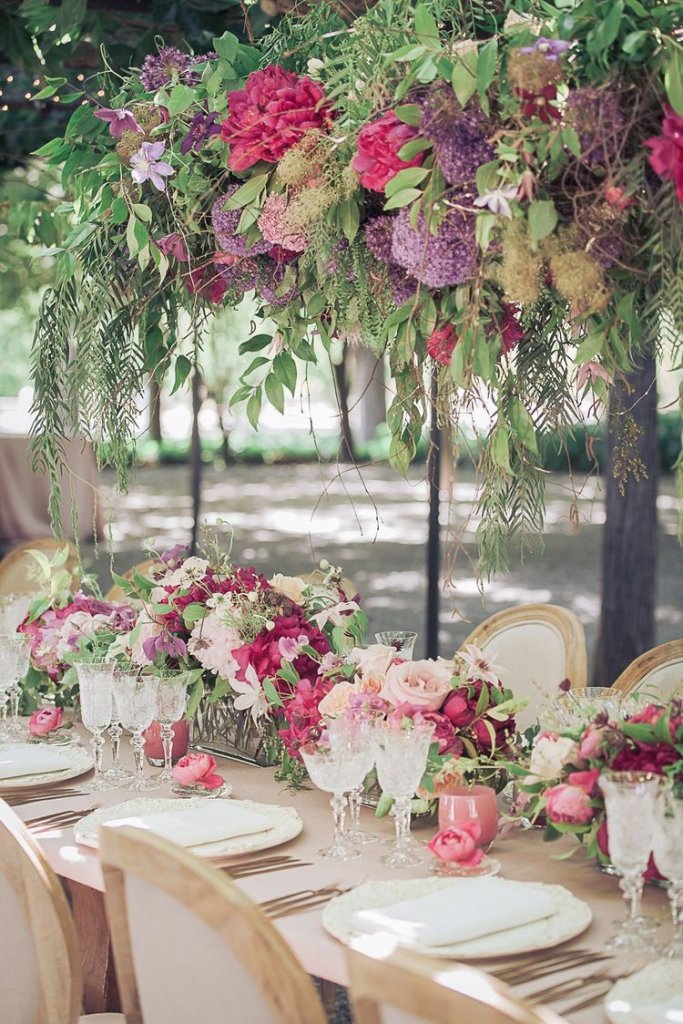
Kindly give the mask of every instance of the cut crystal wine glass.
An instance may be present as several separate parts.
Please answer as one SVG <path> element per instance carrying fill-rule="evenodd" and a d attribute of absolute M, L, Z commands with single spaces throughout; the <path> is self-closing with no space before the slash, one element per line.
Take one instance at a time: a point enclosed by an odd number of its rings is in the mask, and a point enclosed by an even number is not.
<path fill-rule="evenodd" d="M 93 792 L 109 790 L 113 787 L 106 779 L 102 770 L 102 758 L 104 743 L 103 731 L 110 726 L 112 715 L 112 686 L 114 665 L 102 662 L 76 663 L 76 669 L 79 685 L 80 710 L 82 722 L 92 735 L 91 744 L 95 762 L 95 774 L 93 779 L 81 787 L 84 792 Z"/>
<path fill-rule="evenodd" d="M 641 917 L 640 908 L 645 872 L 653 846 L 655 827 L 655 808 L 657 793 L 662 779 L 649 773 L 634 771 L 611 771 L 600 776 L 599 785 L 605 798 L 610 858 L 621 877 L 620 884 L 625 898 L 629 903 L 629 915 L 619 931 L 607 945 L 606 950 L 651 951 L 655 950 L 647 934 L 647 927 L 656 924 Z"/>
<path fill-rule="evenodd" d="M 347 717 L 325 720 L 330 746 L 340 743 L 357 747 L 357 757 L 366 759 L 366 769 L 360 784 L 348 792 L 348 801 L 350 824 L 346 832 L 346 840 L 353 845 L 366 845 L 378 842 L 377 836 L 360 828 L 360 813 L 363 797 L 363 782 L 374 766 L 375 758 L 375 751 L 373 734 L 376 715 L 359 709 L 357 713 Z"/>
<path fill-rule="evenodd" d="M 360 852 L 350 844 L 344 833 L 345 810 L 346 802 L 345 794 L 360 785 L 367 772 L 367 756 L 363 756 L 359 747 L 338 741 L 334 745 L 326 746 L 320 745 L 311 750 L 302 749 L 301 754 L 310 778 L 319 789 L 332 794 L 330 801 L 334 820 L 334 839 L 332 845 L 320 851 L 321 855 L 327 858 L 338 860 L 349 860 L 360 856 Z"/>
<path fill-rule="evenodd" d="M 391 722 L 378 723 L 374 732 L 376 744 L 375 752 L 378 780 L 383 792 L 394 799 L 395 843 L 391 853 L 382 858 L 384 864 L 394 867 L 407 867 L 422 863 L 426 856 L 412 844 L 410 833 L 412 799 L 424 773 L 434 729 L 434 723 L 413 719 L 410 726 L 406 728 L 397 727 Z"/>
<path fill-rule="evenodd" d="M 381 644 L 391 647 L 406 660 L 411 660 L 413 657 L 414 646 L 418 635 L 417 631 L 391 630 L 389 631 L 380 631 L 375 634 L 376 641 Z"/>
<path fill-rule="evenodd" d="M 134 791 L 146 791 L 158 789 L 161 784 L 158 779 L 146 777 L 144 771 L 144 733 L 156 716 L 158 677 L 151 675 L 136 674 L 124 668 L 114 672 L 113 689 L 118 719 L 123 727 L 131 732 L 131 745 L 133 749 L 135 761 L 135 776 L 129 788 Z"/>
<path fill-rule="evenodd" d="M 9 633 L 2 636 L 2 644 L 7 652 L 7 660 L 3 667 L 8 673 L 9 684 L 6 690 L 10 706 L 10 718 L 8 722 L 4 719 L 4 733 L 7 738 L 13 740 L 20 738 L 28 739 L 28 729 L 22 725 L 19 714 L 19 705 L 21 693 L 20 682 L 24 677 L 29 669 L 32 636 L 22 633 Z"/>
<path fill-rule="evenodd" d="M 180 671 L 166 673 L 158 677 L 157 704 L 156 719 L 159 723 L 164 756 L 164 767 L 157 777 L 158 781 L 163 784 L 173 783 L 172 766 L 173 726 L 182 718 L 185 713 L 187 701 L 187 689 L 192 679 L 192 673 Z"/>
<path fill-rule="evenodd" d="M 659 871 L 666 879 L 673 923 L 673 933 L 671 942 L 662 953 L 663 957 L 679 960 L 683 958 L 683 795 L 675 795 L 673 787 L 662 785 L 658 793 L 655 810 L 655 824 L 653 850 L 654 861 Z"/>

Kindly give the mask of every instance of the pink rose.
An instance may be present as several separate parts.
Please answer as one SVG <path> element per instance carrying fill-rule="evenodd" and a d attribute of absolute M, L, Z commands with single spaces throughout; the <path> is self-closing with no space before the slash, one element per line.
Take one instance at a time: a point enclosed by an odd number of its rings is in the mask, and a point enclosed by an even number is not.
<path fill-rule="evenodd" d="M 590 724 L 582 736 L 579 745 L 579 756 L 583 759 L 592 759 L 598 757 L 601 752 L 601 747 L 607 730 L 594 724 Z"/>
<path fill-rule="evenodd" d="M 179 785 L 186 786 L 198 785 L 208 789 L 214 789 L 223 785 L 224 779 L 216 773 L 216 762 L 213 756 L 201 753 L 187 755 L 181 758 L 173 768 L 172 773 L 174 779 Z"/>
<path fill-rule="evenodd" d="M 629 717 L 629 721 L 633 723 L 654 724 L 664 715 L 666 709 L 662 706 L 652 704 L 648 704 L 643 710 Z"/>
<path fill-rule="evenodd" d="M 371 123 L 362 127 L 358 137 L 356 154 L 350 166 L 359 174 L 361 185 L 365 188 L 384 193 L 386 184 L 400 171 L 409 167 L 421 165 L 425 156 L 424 152 L 419 152 L 409 161 L 403 160 L 397 155 L 404 145 L 418 137 L 416 129 L 400 121 L 391 109 Z"/>
<path fill-rule="evenodd" d="M 29 723 L 29 731 L 32 736 L 44 736 L 61 727 L 63 716 L 63 709 L 61 708 L 45 708 L 37 710 L 32 714 Z"/>
<path fill-rule="evenodd" d="M 405 703 L 421 708 L 434 711 L 440 708 L 449 692 L 452 673 L 450 666 L 426 658 L 425 660 L 409 661 L 391 665 L 386 674 L 386 678 L 380 696 L 395 706 Z"/>
<path fill-rule="evenodd" d="M 477 822 L 469 821 L 457 827 L 450 827 L 437 833 L 427 845 L 431 852 L 440 859 L 447 862 L 455 862 L 465 866 L 474 866 L 480 863 L 484 856 L 484 851 L 475 846 L 481 835 L 481 827 Z"/>
<path fill-rule="evenodd" d="M 587 823 L 593 818 L 595 810 L 591 805 L 590 797 L 583 789 L 573 785 L 561 784 L 546 790 L 546 815 L 551 822 L 575 824 L 582 824 Z"/>
<path fill-rule="evenodd" d="M 580 788 L 586 795 L 591 796 L 595 789 L 596 784 L 600 774 L 599 769 L 594 769 L 589 771 L 577 771 L 573 772 L 568 775 L 568 781 L 570 785 Z"/>

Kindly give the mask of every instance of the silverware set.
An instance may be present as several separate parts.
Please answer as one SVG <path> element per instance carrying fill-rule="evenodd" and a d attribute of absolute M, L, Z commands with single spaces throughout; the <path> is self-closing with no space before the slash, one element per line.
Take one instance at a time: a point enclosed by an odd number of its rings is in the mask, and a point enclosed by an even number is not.
<path fill-rule="evenodd" d="M 42 802 L 48 800 L 63 799 L 83 795 L 82 791 L 74 787 L 56 786 L 52 788 L 40 786 L 19 789 L 0 794 L 0 799 L 4 800 L 9 806 L 19 806 L 23 804 Z"/>
<path fill-rule="evenodd" d="M 78 810 L 64 810 L 27 819 L 24 822 L 33 835 L 39 835 L 53 830 L 71 827 L 83 818 L 98 809 L 100 805 L 96 804 L 87 808 Z"/>
<path fill-rule="evenodd" d="M 343 887 L 333 885 L 317 889 L 305 889 L 259 903 L 260 907 L 269 918 L 275 919 L 315 909 L 324 905 L 333 897 L 349 891 L 351 887 Z"/>
<path fill-rule="evenodd" d="M 274 855 L 241 861 L 225 865 L 221 865 L 221 869 L 228 873 L 232 878 L 237 879 L 306 866 L 312 866 L 312 862 L 306 862 L 294 857 L 283 855 Z"/>

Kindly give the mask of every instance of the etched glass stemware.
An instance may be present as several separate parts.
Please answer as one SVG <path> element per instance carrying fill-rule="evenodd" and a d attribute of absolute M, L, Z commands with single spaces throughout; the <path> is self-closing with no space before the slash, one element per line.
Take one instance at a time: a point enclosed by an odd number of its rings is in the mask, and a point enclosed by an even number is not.
<path fill-rule="evenodd" d="M 338 860 L 349 860 L 360 856 L 360 851 L 349 843 L 344 831 L 346 799 L 344 794 L 360 785 L 367 772 L 367 756 L 362 756 L 359 746 L 338 740 L 329 746 L 320 745 L 310 750 L 302 748 L 301 753 L 304 763 L 312 781 L 319 789 L 332 794 L 330 801 L 334 820 L 334 839 L 332 845 L 320 851 L 321 855 L 327 858 Z"/>
<path fill-rule="evenodd" d="M 655 951 L 647 933 L 656 924 L 641 916 L 640 907 L 644 881 L 643 877 L 653 848 L 656 798 L 661 779 L 649 773 L 635 771 L 605 772 L 598 781 L 605 798 L 610 859 L 620 875 L 620 886 L 629 905 L 628 917 L 619 931 L 606 946 L 606 950 Z"/>
<path fill-rule="evenodd" d="M 80 709 L 82 722 L 92 735 L 91 744 L 95 762 L 95 774 L 93 779 L 82 786 L 83 792 L 93 792 L 109 790 L 113 787 L 102 771 L 102 757 L 104 745 L 103 731 L 110 726 L 112 715 L 112 698 L 113 664 L 101 662 L 76 663 L 79 686 Z"/>
<path fill-rule="evenodd" d="M 433 723 L 414 719 L 408 728 L 397 727 L 389 722 L 378 723 L 374 732 L 376 745 L 375 754 L 378 780 L 383 792 L 394 799 L 395 842 L 392 852 L 382 858 L 384 864 L 394 867 L 407 867 L 422 863 L 425 858 L 424 854 L 415 848 L 410 836 L 411 814 L 411 802 L 425 769 L 434 730 Z"/>
<path fill-rule="evenodd" d="M 3 669 L 7 674 L 9 681 L 5 699 L 0 694 L 0 699 L 3 703 L 3 714 L 4 734 L 9 739 L 28 738 L 28 729 L 22 725 L 19 716 L 19 700 L 21 696 L 21 688 L 19 684 L 28 671 L 31 654 L 31 637 L 26 633 L 5 633 L 1 639 L 2 645 L 7 653 Z M 10 720 L 6 721 L 6 702 L 9 696 L 10 712 Z"/>
<path fill-rule="evenodd" d="M 675 796 L 672 787 L 661 786 L 658 793 L 655 810 L 655 825 L 653 849 L 654 860 L 659 871 L 668 881 L 667 888 L 670 901 L 673 924 L 673 931 L 671 943 L 662 953 L 663 957 L 673 959 L 683 959 L 683 796 Z"/>
<path fill-rule="evenodd" d="M 375 758 L 375 751 L 373 735 L 375 716 L 359 710 L 357 714 L 348 717 L 325 720 L 330 745 L 343 744 L 357 748 L 356 756 L 365 760 L 366 768 L 361 783 L 348 792 L 348 804 L 350 815 L 350 824 L 345 834 L 347 841 L 353 845 L 364 845 L 378 842 L 378 837 L 360 828 L 360 813 L 363 797 L 363 782 L 374 766 Z"/>
<path fill-rule="evenodd" d="M 158 781 L 163 784 L 173 783 L 172 766 L 173 726 L 182 718 L 185 713 L 187 701 L 187 689 L 192 679 L 192 673 L 179 671 L 166 673 L 158 677 L 157 702 L 156 719 L 159 723 L 164 756 L 164 767 L 157 777 Z"/>
<path fill-rule="evenodd" d="M 388 631 L 382 631 L 375 634 L 376 641 L 381 644 L 391 647 L 406 660 L 411 660 L 413 657 L 414 646 L 418 635 L 415 631 L 392 630 Z"/>
<path fill-rule="evenodd" d="M 144 730 L 148 728 L 156 715 L 158 678 L 151 675 L 142 675 L 123 669 L 114 672 L 113 689 L 118 719 L 123 727 L 131 732 L 131 745 L 133 749 L 135 761 L 135 777 L 128 787 L 134 791 L 145 791 L 157 789 L 162 785 L 156 778 L 144 777 Z"/>

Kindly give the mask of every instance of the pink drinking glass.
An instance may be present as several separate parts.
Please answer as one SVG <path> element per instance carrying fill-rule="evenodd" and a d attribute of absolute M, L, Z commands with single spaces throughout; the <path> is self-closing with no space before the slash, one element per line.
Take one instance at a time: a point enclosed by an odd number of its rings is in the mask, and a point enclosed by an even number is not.
<path fill-rule="evenodd" d="M 466 822 L 474 821 L 478 823 L 481 829 L 481 835 L 477 845 L 485 849 L 490 849 L 496 836 L 498 828 L 498 811 L 495 789 L 482 785 L 453 787 L 439 796 L 438 817 L 439 830 L 443 830 L 450 827 L 457 827 Z"/>

